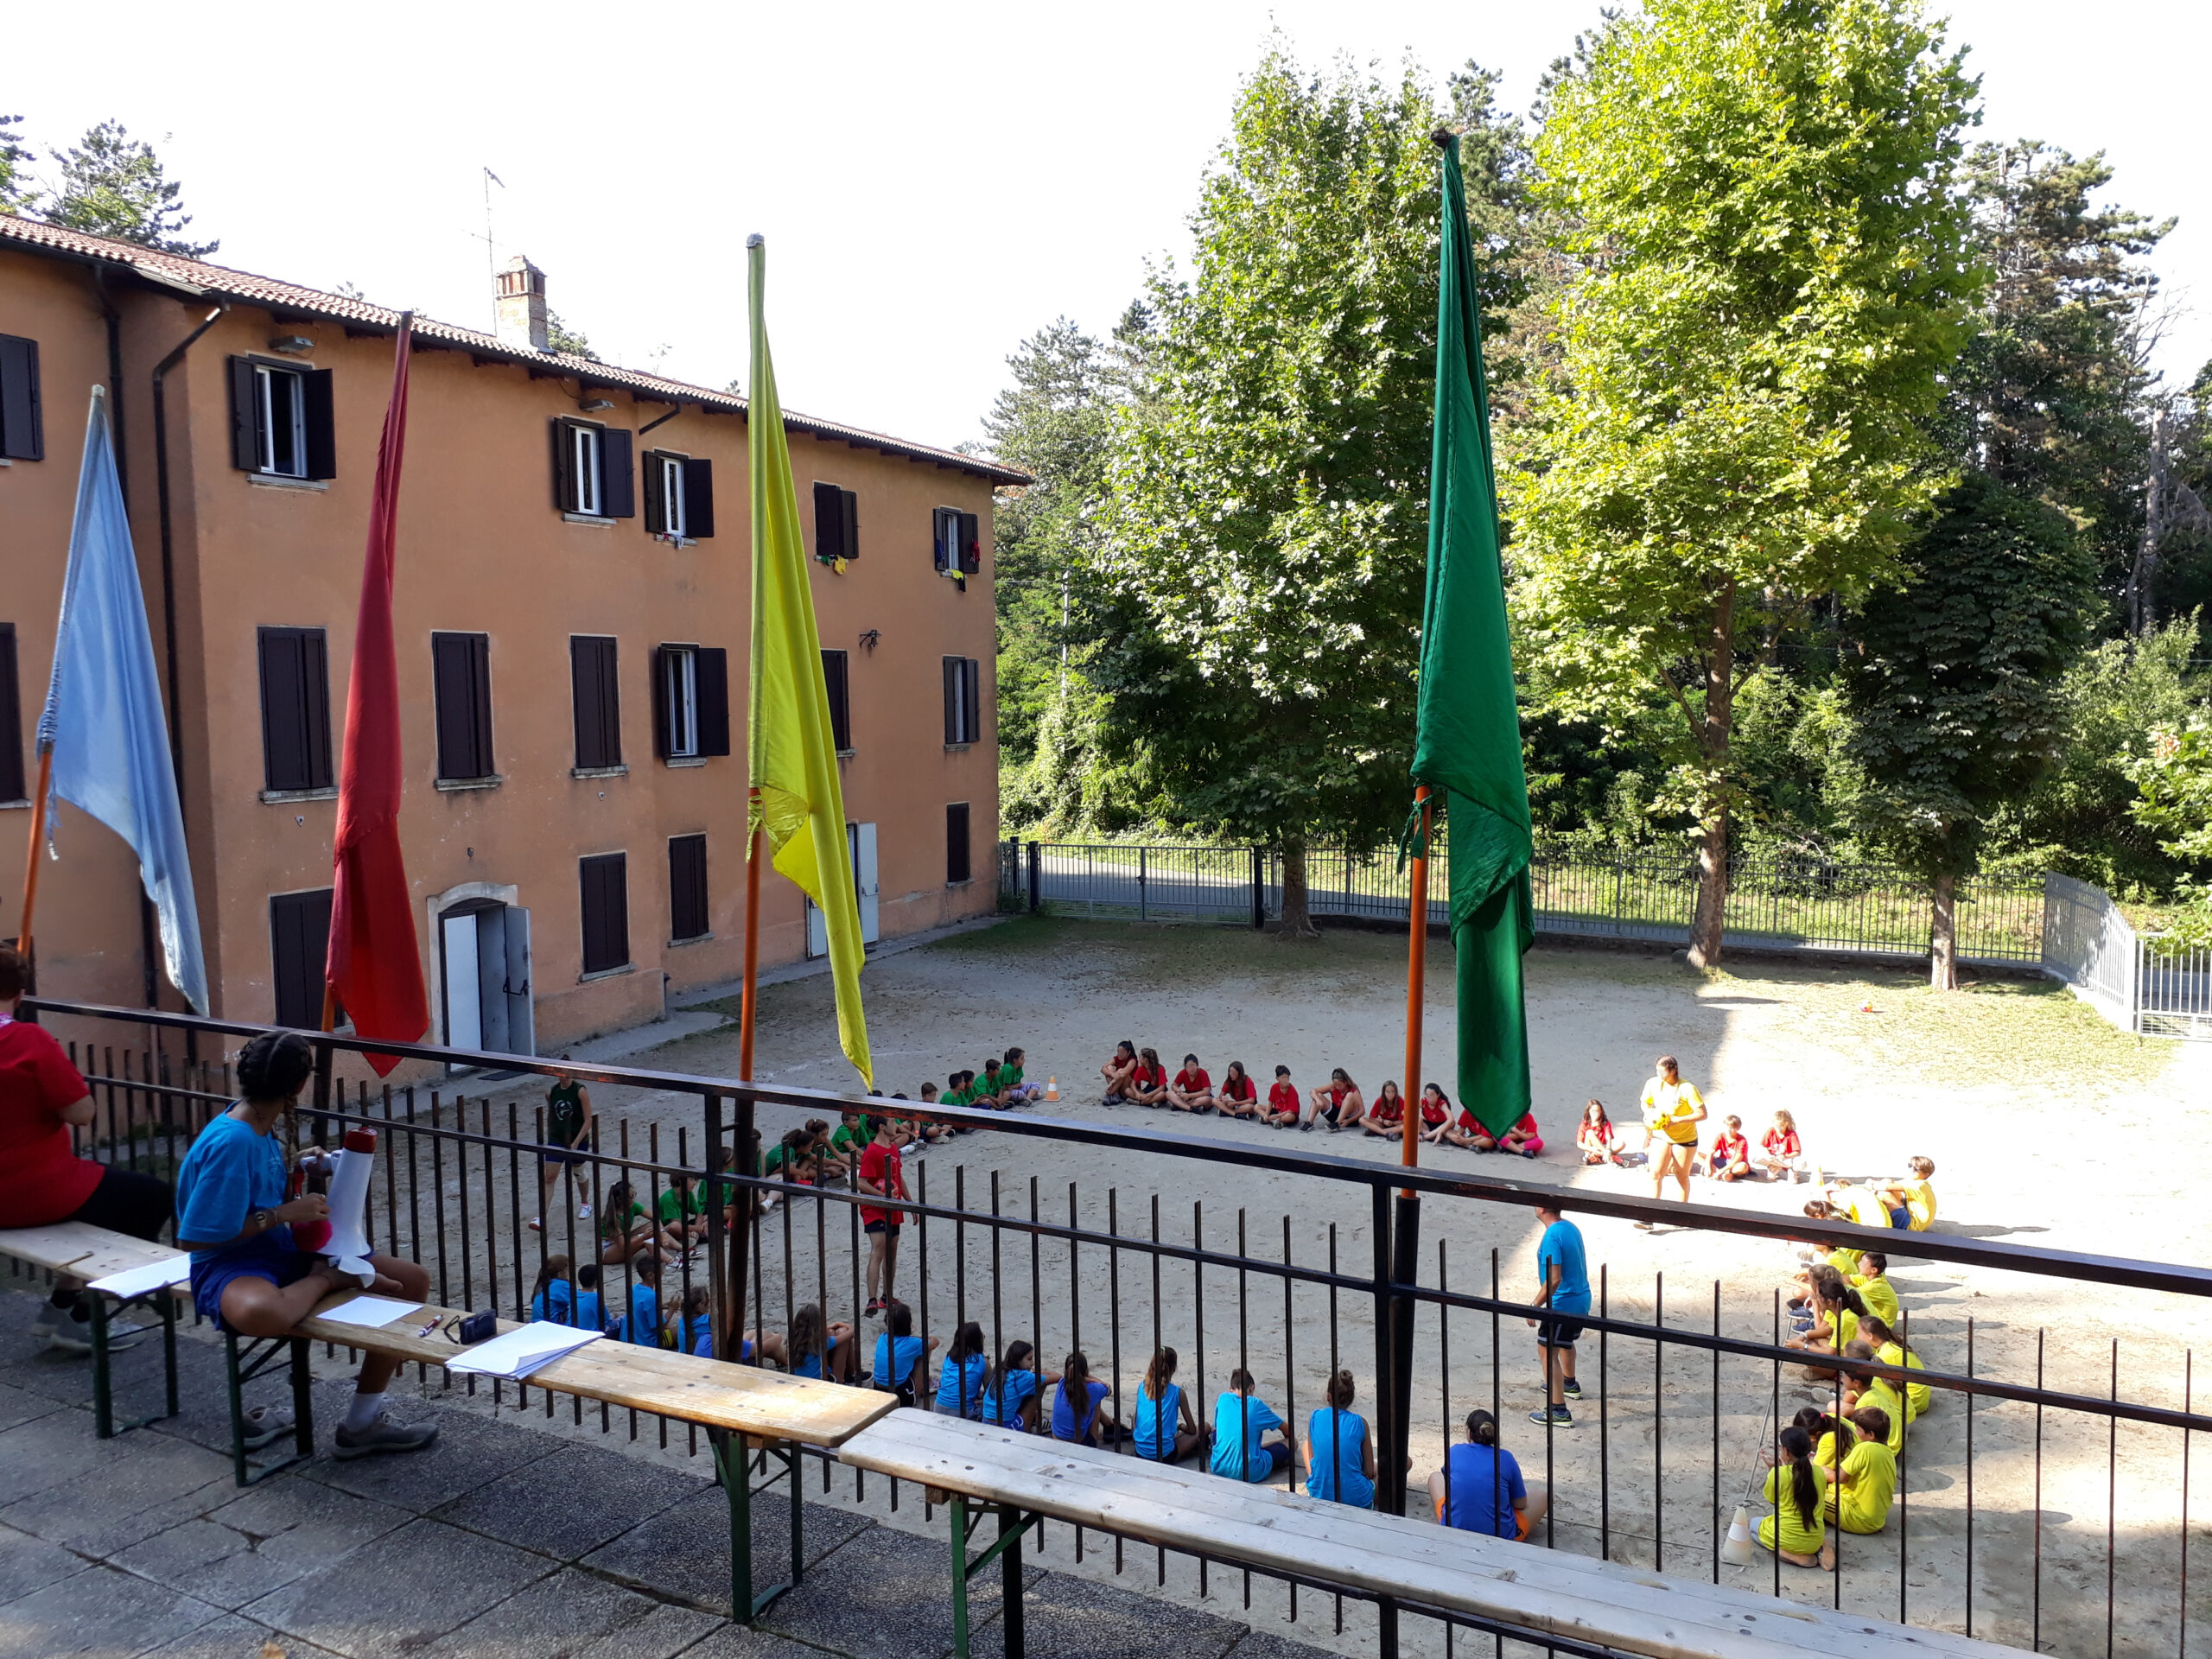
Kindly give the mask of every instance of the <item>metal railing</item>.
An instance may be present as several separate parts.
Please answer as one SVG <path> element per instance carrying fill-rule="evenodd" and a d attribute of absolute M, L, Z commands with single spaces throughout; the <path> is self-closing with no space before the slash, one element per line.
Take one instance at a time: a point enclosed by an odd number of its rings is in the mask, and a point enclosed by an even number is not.
<path fill-rule="evenodd" d="M 710 1077 L 315 1035 L 326 1065 L 298 1132 L 321 1137 L 355 1122 L 378 1129 L 381 1166 L 370 1198 L 378 1246 L 428 1266 L 440 1302 L 523 1316 L 553 1256 L 592 1259 L 613 1183 L 628 1180 L 649 1217 L 677 1179 L 705 1182 L 704 1235 L 690 1251 L 663 1245 L 664 1308 L 702 1287 L 717 1332 L 786 1331 L 806 1304 L 862 1331 L 861 1371 L 872 1359 L 861 1307 L 869 1244 L 850 1177 L 764 1177 L 742 1154 L 760 1122 L 868 1109 L 967 1133 L 920 1154 L 909 1181 L 908 1242 L 895 1287 L 925 1343 L 976 1319 L 995 1357 L 1016 1338 L 1034 1343 L 1046 1369 L 1080 1348 L 1124 1423 L 1153 1350 L 1181 1350 L 1181 1382 L 1204 1402 L 1241 1368 L 1296 1431 L 1339 1365 L 1357 1370 L 1384 1477 L 1410 1455 L 1415 1492 L 1476 1403 L 1500 1415 L 1505 1440 L 1553 1496 L 1540 1533 L 1545 1545 L 2065 1654 L 2181 1651 L 2208 1610 L 2189 1576 L 2190 1440 L 2212 1418 L 2194 1410 L 2187 1346 L 2212 1297 L 2212 1271 L 1939 1232 L 1903 1235 L 1746 1211 L 1491 1179 L 1467 1166 L 1408 1172 L 1257 1135 L 1248 1141 L 1163 1134 L 1157 1118 L 1095 1122 L 869 1100 Z M 1839 1379 L 1807 1387 L 1796 1375 L 1807 1357 L 1784 1348 L 1782 1292 L 1729 1297 L 1721 1282 L 1593 1262 L 1581 1427 L 1529 1427 L 1507 1410 L 1531 1371 L 1526 1265 L 1461 1243 L 1483 1222 L 1564 1199 L 1574 1211 L 1739 1239 L 1882 1249 L 1978 1274 L 1976 1314 L 1929 1304 L 1898 1323 L 1925 1370 L 1828 1359 Z M 1907 1440 L 1895 1508 L 1878 1535 L 1838 1535 L 1842 1561 L 1833 1577 L 1783 1569 L 1777 1557 L 1725 1573 L 1719 1546 L 1761 1448 L 1793 1407 L 1840 1408 L 1842 1376 L 1907 1379 L 1934 1389 L 1934 1408 Z M 163 1057 L 181 1033 L 213 1051 L 259 1027 L 51 1001 L 29 1006 L 65 1028 L 100 1106 L 79 1152 L 162 1173 L 229 1094 L 226 1071 Z M 582 1169 L 596 1219 L 531 1233 L 543 1139 L 539 1109 L 431 1088 L 332 1082 L 328 1058 L 365 1051 L 645 1090 L 685 1102 L 673 1135 L 607 1113 Z M 2132 1337 L 2123 1394 L 2120 1342 L 2075 1319 L 2051 1343 L 2033 1319 L 2051 1287 L 2101 1285 L 2101 1319 Z M 1375 1599 L 1313 1569 L 1282 1583 L 1293 1617 L 1344 1620 L 1345 1603 Z M 1394 1267 L 1392 1192 L 1421 1195 L 1417 1270 Z M 1052 1145 L 1077 1148 L 1097 1178 L 1046 1184 L 1034 1166 Z M 689 1426 L 601 1406 L 601 1430 L 690 1436 Z M 607 1309 L 635 1295 L 640 1268 L 626 1248 L 604 1263 Z M 1152 1551 L 1108 1537 L 1116 1573 Z M 516 1406 L 553 1412 L 553 1396 L 512 1384 Z M 1402 1610 L 1376 1603 L 1386 1653 Z M 1278 1182 L 1263 1212 L 1249 1202 L 1262 1177 Z M 1198 1557 L 1199 1585 L 1223 1584 L 1223 1568 Z M 840 1476 L 823 1453 L 823 1490 Z"/>
<path fill-rule="evenodd" d="M 1097 918 L 1209 921 L 1256 926 L 1281 914 L 1282 862 L 1279 851 L 1260 848 L 1015 842 L 1001 846 L 1001 895 L 1007 903 L 1031 910 Z M 1933 910 L 1925 887 L 1894 868 L 1835 860 L 1764 856 L 1741 859 L 1732 867 L 1726 918 L 1728 941 L 1740 948 L 1924 959 L 1929 952 Z M 1537 931 L 1540 935 L 1687 944 L 1698 884 L 1694 857 L 1684 852 L 1643 849 L 1605 855 L 1541 849 L 1530 869 Z M 1977 877 L 1961 885 L 1956 908 L 1960 958 L 1977 963 L 2040 965 L 2044 919 L 2041 882 Z M 1391 854 L 1363 855 L 1319 847 L 1306 855 L 1309 913 L 1402 924 L 1410 918 L 1409 876 Z M 1440 839 L 1432 866 L 1432 895 L 1449 893 L 1448 847 Z M 1431 897 L 1429 921 L 1448 920 L 1448 898 Z"/>
<path fill-rule="evenodd" d="M 2064 982 L 2120 1029 L 2147 1036 L 2212 1040 L 2212 951 L 2176 947 L 2158 937 L 2139 935 L 2115 902 L 2102 891 L 2069 876 L 2048 876 L 2043 957 L 2044 970 Z"/>

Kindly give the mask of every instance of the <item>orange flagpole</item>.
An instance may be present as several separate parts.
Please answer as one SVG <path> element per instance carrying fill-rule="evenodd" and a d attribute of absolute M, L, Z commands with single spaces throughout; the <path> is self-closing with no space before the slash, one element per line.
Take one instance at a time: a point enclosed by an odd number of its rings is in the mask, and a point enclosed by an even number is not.
<path fill-rule="evenodd" d="M 741 1013 L 741 1048 L 739 1062 L 739 1081 L 748 1082 L 753 1078 L 757 1002 L 757 975 L 759 948 L 760 864 L 762 848 L 762 830 L 756 826 L 749 837 L 747 863 L 747 892 L 743 956 L 743 986 Z M 750 791 L 750 798 L 758 801 L 758 786 Z"/>
<path fill-rule="evenodd" d="M 41 747 L 29 847 L 16 949 L 29 966 L 32 958 L 33 926 L 40 869 L 39 853 L 41 842 L 44 840 L 52 766 L 52 748 Z"/>
<path fill-rule="evenodd" d="M 1427 844 L 1433 818 L 1428 785 L 1417 786 L 1416 801 L 1420 809 L 1420 841 L 1411 867 L 1408 969 L 1403 1118 L 1402 1134 L 1402 1166 L 1416 1167 L 1421 1123 L 1419 1108 L 1422 1052 L 1428 880 Z M 1414 1196 L 1408 1188 L 1403 1196 Z"/>

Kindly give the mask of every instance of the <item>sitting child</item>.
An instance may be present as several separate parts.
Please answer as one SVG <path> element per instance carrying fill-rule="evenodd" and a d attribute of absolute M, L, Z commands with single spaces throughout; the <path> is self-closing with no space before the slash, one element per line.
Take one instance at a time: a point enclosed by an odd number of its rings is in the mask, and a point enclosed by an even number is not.
<path fill-rule="evenodd" d="M 1362 1124 L 1363 1129 L 1369 1134 L 1395 1139 L 1402 1135 L 1405 1108 L 1402 1096 L 1395 1080 L 1385 1080 Z"/>
<path fill-rule="evenodd" d="M 1004 1052 L 1000 1074 L 1000 1099 L 1006 1107 L 1026 1106 L 1043 1097 L 1044 1086 L 1026 1083 L 1025 1078 L 1026 1051 L 1019 1046 L 1010 1046 Z"/>
<path fill-rule="evenodd" d="M 1166 1103 L 1175 1110 L 1200 1115 L 1211 1111 L 1216 1103 L 1211 1075 L 1200 1064 L 1196 1053 L 1187 1053 L 1166 1094 Z"/>
<path fill-rule="evenodd" d="M 1433 1141 L 1474 1150 L 1487 1151 L 1494 1149 L 1495 1143 L 1488 1135 L 1471 1109 L 1463 1104 L 1450 1126 L 1438 1129 L 1430 1138 Z"/>
<path fill-rule="evenodd" d="M 1134 1077 L 1140 1062 L 1135 1046 L 1126 1039 L 1117 1045 L 1115 1053 L 1100 1069 L 1107 1084 L 1102 1104 L 1128 1103 L 1132 1097 Z"/>
<path fill-rule="evenodd" d="M 1433 1144 L 1440 1143 L 1451 1122 L 1451 1103 L 1446 1092 L 1436 1084 L 1431 1083 L 1423 1086 L 1420 1104 L 1422 1140 Z"/>
<path fill-rule="evenodd" d="M 1357 1126 L 1367 1108 L 1363 1095 L 1344 1068 L 1332 1068 L 1330 1084 L 1312 1091 L 1310 1109 L 1302 1128 L 1309 1133 L 1317 1120 L 1324 1122 L 1331 1134 Z"/>
<path fill-rule="evenodd" d="M 1269 1090 L 1264 1120 L 1270 1128 L 1291 1127 L 1299 1124 L 1301 1116 L 1300 1094 L 1293 1082 L 1290 1067 L 1279 1064 L 1274 1070 L 1274 1080 Z"/>
<path fill-rule="evenodd" d="M 1778 1109 L 1773 1115 L 1772 1126 L 1763 1135 L 1760 1156 L 1755 1160 L 1757 1168 L 1765 1179 L 1795 1181 L 1806 1168 L 1802 1143 L 1791 1114 L 1788 1109 Z"/>
<path fill-rule="evenodd" d="M 1904 1397 L 1887 1378 L 1874 1376 L 1847 1378 L 1844 1384 L 1847 1412 L 1855 1418 L 1861 1410 L 1871 1406 L 1883 1412 L 1890 1428 L 1885 1445 L 1893 1454 L 1903 1452 L 1905 1431 L 1916 1414 Z M 1846 1358 L 1879 1363 L 1873 1344 L 1864 1338 L 1853 1338 L 1842 1351 Z"/>
<path fill-rule="evenodd" d="M 1932 1160 L 1916 1155 L 1906 1160 L 1911 1179 L 1882 1185 L 1876 1190 L 1878 1199 L 1888 1211 L 1891 1225 L 1896 1229 L 1925 1232 L 1935 1219 L 1936 1203 L 1930 1179 L 1936 1169 Z"/>
<path fill-rule="evenodd" d="M 1230 1062 L 1216 1096 L 1217 1108 L 1225 1116 L 1261 1120 L 1264 1115 L 1257 1099 L 1256 1086 L 1242 1060 Z"/>
<path fill-rule="evenodd" d="M 988 1109 L 1005 1109 L 1007 1103 L 1004 1100 L 1001 1078 L 1001 1065 L 998 1058 L 987 1057 L 983 1064 L 982 1079 L 975 1081 L 975 1073 L 970 1072 L 970 1104 Z"/>
<path fill-rule="evenodd" d="M 1899 1303 L 1897 1290 L 1886 1278 L 1887 1257 L 1881 1252 L 1869 1251 L 1862 1253 L 1856 1270 L 1846 1275 L 1871 1313 L 1879 1316 L 1885 1322 L 1894 1324 L 1899 1317 Z"/>
<path fill-rule="evenodd" d="M 1126 1096 L 1134 1103 L 1147 1107 L 1160 1107 L 1167 1103 L 1167 1076 L 1154 1048 L 1146 1047 L 1140 1051 L 1138 1065 L 1131 1077 Z"/>
<path fill-rule="evenodd" d="M 1544 1144 L 1532 1112 L 1523 1114 L 1517 1122 L 1497 1137 L 1494 1146 L 1497 1151 L 1533 1159 L 1541 1154 Z"/>
<path fill-rule="evenodd" d="M 1601 1101 L 1592 1098 L 1587 1102 L 1577 1134 L 1577 1146 L 1584 1166 L 1620 1164 L 1622 1160 L 1620 1141 Z"/>
<path fill-rule="evenodd" d="M 1712 1179 L 1728 1182 L 1748 1178 L 1752 1174 L 1748 1139 L 1743 1133 L 1740 1117 L 1731 1114 L 1724 1119 L 1724 1128 L 1705 1157 L 1705 1173 Z"/>

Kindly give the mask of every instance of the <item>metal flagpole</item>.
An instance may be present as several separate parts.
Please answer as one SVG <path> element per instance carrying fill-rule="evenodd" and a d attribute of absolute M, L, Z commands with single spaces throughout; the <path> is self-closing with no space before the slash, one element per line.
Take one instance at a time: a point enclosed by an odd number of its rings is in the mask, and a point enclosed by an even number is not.
<path fill-rule="evenodd" d="M 31 969 L 34 917 L 38 885 L 40 843 L 44 840 L 52 769 L 52 747 L 41 746 L 39 750 L 38 776 L 34 801 L 16 947 L 35 982 L 35 969 Z"/>

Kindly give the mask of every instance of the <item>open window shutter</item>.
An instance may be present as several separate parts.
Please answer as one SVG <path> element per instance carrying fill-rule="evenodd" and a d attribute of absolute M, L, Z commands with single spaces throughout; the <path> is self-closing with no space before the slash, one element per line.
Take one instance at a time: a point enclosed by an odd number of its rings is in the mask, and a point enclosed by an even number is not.
<path fill-rule="evenodd" d="M 270 902 L 272 978 L 276 1025 L 312 1030 L 321 1026 L 329 930 L 334 893 L 330 888 L 273 895 Z"/>
<path fill-rule="evenodd" d="M 611 766 L 623 765 L 620 703 L 618 641 L 612 637 L 600 640 L 597 656 L 599 677 L 600 723 L 603 737 L 601 765 Z"/>
<path fill-rule="evenodd" d="M 813 486 L 816 537 L 816 555 L 819 559 L 829 560 L 848 556 L 844 543 L 844 522 L 842 506 L 842 492 L 834 484 L 817 482 Z"/>
<path fill-rule="evenodd" d="M 301 637 L 295 629 L 263 628 L 257 637 L 264 730 L 264 787 L 274 791 L 311 788 L 304 725 L 305 694 L 302 683 Z"/>
<path fill-rule="evenodd" d="M 679 941 L 701 938 L 709 931 L 709 906 L 706 882 L 706 838 L 702 834 L 671 838 L 670 843 L 671 940 Z"/>
<path fill-rule="evenodd" d="M 320 628 L 298 631 L 300 677 L 303 693 L 301 718 L 305 742 L 305 765 L 308 789 L 323 789 L 334 786 L 335 779 L 332 756 L 327 637 L 325 631 Z"/>
<path fill-rule="evenodd" d="M 469 675 L 471 753 L 474 777 L 490 777 L 496 772 L 493 745 L 492 711 L 488 661 L 489 647 L 488 635 L 464 635 L 467 647 L 465 656 Z"/>
<path fill-rule="evenodd" d="M 698 723 L 698 753 L 702 756 L 725 756 L 730 753 L 730 723 L 727 649 L 700 647 L 696 652 L 696 692 Z"/>
<path fill-rule="evenodd" d="M 652 677 L 654 755 L 661 759 L 668 759 L 671 749 L 669 699 L 671 649 L 664 645 L 655 648 L 652 660 Z"/>
<path fill-rule="evenodd" d="M 306 477 L 312 480 L 328 480 L 336 476 L 333 372 L 328 370 L 310 370 L 301 374 L 303 396 Z"/>
<path fill-rule="evenodd" d="M 978 659 L 961 659 L 963 694 L 963 710 L 967 728 L 963 741 L 972 743 L 982 741 L 979 694 L 980 687 L 980 664 Z"/>
<path fill-rule="evenodd" d="M 259 471 L 260 447 L 255 365 L 248 358 L 232 357 L 229 361 L 233 435 L 233 456 L 236 467 L 251 472 Z"/>
<path fill-rule="evenodd" d="M 572 702 L 575 765 L 579 770 L 603 766 L 604 735 L 599 694 L 596 640 L 580 637 L 571 637 Z"/>
<path fill-rule="evenodd" d="M 575 423 L 563 418 L 556 418 L 551 423 L 551 434 L 554 491 L 557 512 L 570 512 L 578 511 L 578 496 L 571 429 Z"/>
<path fill-rule="evenodd" d="M 632 467 L 632 435 L 628 429 L 604 429 L 601 434 L 602 476 L 601 515 L 612 518 L 626 518 L 636 515 Z"/>
<path fill-rule="evenodd" d="M 665 534 L 668 520 L 662 459 L 658 452 L 647 452 L 644 458 L 645 465 L 644 486 L 645 528 L 650 534 Z"/>
<path fill-rule="evenodd" d="M 0 457 L 35 461 L 43 459 L 42 425 L 37 342 L 27 338 L 0 334 Z"/>
<path fill-rule="evenodd" d="M 948 657 L 943 659 L 944 683 L 944 742 L 949 745 L 962 742 L 960 714 L 958 704 L 961 688 L 961 675 L 960 659 Z"/>
<path fill-rule="evenodd" d="M 961 570 L 966 575 L 980 574 L 981 564 L 979 515 L 962 512 L 957 515 Z"/>
<path fill-rule="evenodd" d="M 841 490 L 839 493 L 842 529 L 844 556 L 849 561 L 856 560 L 860 555 L 857 528 L 857 497 L 855 492 Z"/>
<path fill-rule="evenodd" d="M 969 803 L 948 804 L 946 810 L 947 855 L 946 878 L 948 884 L 968 881 L 972 875 Z"/>
<path fill-rule="evenodd" d="M 934 568 L 940 571 L 952 568 L 949 561 L 948 509 L 933 509 L 931 537 Z"/>
<path fill-rule="evenodd" d="M 841 752 L 852 748 L 849 713 L 849 662 L 847 653 L 840 650 L 824 650 L 822 653 L 825 686 L 835 746 Z"/>
<path fill-rule="evenodd" d="M 14 624 L 0 624 L 0 801 L 14 801 L 26 798 L 26 781 L 22 728 L 16 636 Z"/>
<path fill-rule="evenodd" d="M 696 456 L 682 462 L 687 537 L 695 539 L 709 539 L 715 535 L 713 473 L 711 459 Z"/>
<path fill-rule="evenodd" d="M 465 636 L 441 633 L 433 634 L 435 715 L 437 745 L 436 776 L 443 780 L 479 776 L 472 768 L 472 701 Z"/>

